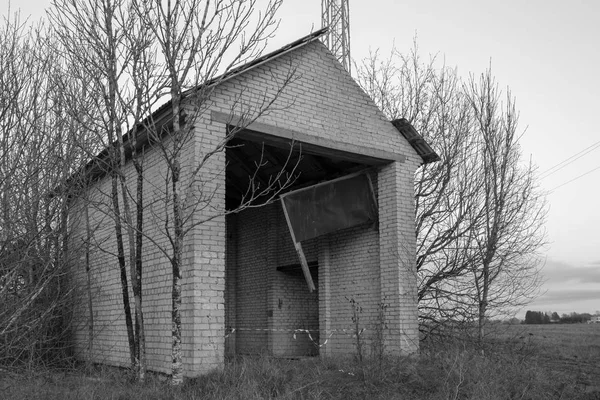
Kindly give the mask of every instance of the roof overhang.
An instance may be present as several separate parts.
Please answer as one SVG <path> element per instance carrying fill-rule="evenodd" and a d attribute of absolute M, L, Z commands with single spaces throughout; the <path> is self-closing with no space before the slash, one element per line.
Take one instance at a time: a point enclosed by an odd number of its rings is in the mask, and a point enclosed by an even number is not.
<path fill-rule="evenodd" d="M 356 162 L 371 166 L 383 165 L 394 161 L 405 162 L 406 156 L 388 151 L 370 148 L 309 134 L 254 121 L 250 122 L 241 117 L 217 111 L 211 111 L 211 120 L 235 127 L 244 127 L 235 134 L 237 138 L 258 142 L 281 148 L 289 148 L 291 142 L 301 144 L 303 153 Z"/>
<path fill-rule="evenodd" d="M 425 140 L 407 120 L 403 118 L 392 120 L 391 122 L 394 126 L 404 137 L 415 150 L 422 159 L 425 164 L 441 160 L 439 156 L 430 146 Z"/>

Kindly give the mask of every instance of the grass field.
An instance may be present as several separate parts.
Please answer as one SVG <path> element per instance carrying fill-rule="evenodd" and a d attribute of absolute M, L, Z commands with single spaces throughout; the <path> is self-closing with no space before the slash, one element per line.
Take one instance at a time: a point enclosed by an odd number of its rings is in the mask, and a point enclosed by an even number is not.
<path fill-rule="evenodd" d="M 323 359 L 283 360 L 266 357 L 240 358 L 227 364 L 225 369 L 194 380 L 189 380 L 180 388 L 171 388 L 163 376 L 152 376 L 144 386 L 129 382 L 127 371 L 99 367 L 85 374 L 76 370 L 54 371 L 0 371 L 0 399 L 232 399 L 460 399 L 600 399 L 600 325 L 578 325 L 495 326 L 484 350 L 474 348 L 468 340 L 448 340 L 422 344 L 421 355 L 402 358 L 370 359 L 361 363 L 352 358 L 342 359 Z"/>
<path fill-rule="evenodd" d="M 506 333 L 514 337 L 523 337 L 533 341 L 549 356 L 563 358 L 576 358 L 582 360 L 600 360 L 600 324 L 548 324 L 546 325 L 518 325 L 508 326 Z"/>
<path fill-rule="evenodd" d="M 564 372 L 580 382 L 600 390 L 600 324 L 549 324 L 545 325 L 515 325 L 498 329 L 498 337 L 510 338 L 531 344 L 532 352 L 532 359 L 539 364 L 551 370 Z"/>

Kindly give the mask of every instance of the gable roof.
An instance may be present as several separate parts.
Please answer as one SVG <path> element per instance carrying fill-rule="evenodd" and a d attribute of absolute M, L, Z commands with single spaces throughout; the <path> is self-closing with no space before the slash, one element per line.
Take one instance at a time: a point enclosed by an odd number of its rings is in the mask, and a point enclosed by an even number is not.
<path fill-rule="evenodd" d="M 221 84 L 228 80 L 245 73 L 252 69 L 275 59 L 283 55 L 300 48 L 318 39 L 329 31 L 329 27 L 324 27 L 282 47 L 276 50 L 231 70 L 206 82 L 202 86 L 206 87 Z M 437 154 L 424 139 L 406 119 L 403 118 L 390 121 L 415 150 L 422 159 L 425 164 L 441 160 Z M 151 116 L 157 116 L 171 106 L 171 99 L 154 111 Z M 183 93 L 183 98 L 198 89 L 198 87 L 189 89 Z"/>
<path fill-rule="evenodd" d="M 328 32 L 329 28 L 325 27 L 316 31 L 263 56 L 235 68 L 204 83 L 200 86 L 188 89 L 183 94 L 184 98 L 190 95 L 195 91 L 202 87 L 209 87 L 219 85 L 264 64 L 315 41 Z M 410 123 L 404 119 L 390 121 L 415 150 L 422 159 L 424 163 L 427 163 L 439 160 L 439 157 L 420 135 L 416 131 Z M 78 175 L 83 174 L 92 179 L 98 175 L 103 175 L 99 166 L 108 156 L 108 148 L 105 148 L 93 159 L 88 162 L 85 167 L 74 173 L 66 183 L 66 187 Z M 158 117 L 165 112 L 167 112 L 171 106 L 172 101 L 169 100 L 154 111 L 139 124 L 142 128 L 149 121 Z M 123 142 L 126 147 L 127 158 L 131 153 L 129 141 L 132 130 L 123 135 Z M 144 146 L 149 142 L 150 138 L 146 135 L 142 135 L 138 141 L 138 146 Z"/>
<path fill-rule="evenodd" d="M 228 80 L 247 72 L 252 69 L 272 60 L 276 58 L 316 40 L 327 32 L 328 28 L 327 27 L 316 31 L 263 56 L 232 69 L 223 74 L 213 78 L 202 84 L 200 87 L 209 87 L 223 83 Z M 171 104 L 171 100 L 169 100 L 152 113 L 152 117 L 158 115 L 165 110 L 169 108 Z M 197 90 L 199 87 L 195 87 L 187 90 L 183 93 L 183 97 L 185 97 Z"/>

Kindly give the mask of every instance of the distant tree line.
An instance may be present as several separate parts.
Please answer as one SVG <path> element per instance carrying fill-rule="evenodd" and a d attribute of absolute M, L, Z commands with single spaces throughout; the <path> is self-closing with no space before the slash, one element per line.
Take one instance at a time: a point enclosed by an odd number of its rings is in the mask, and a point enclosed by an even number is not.
<path fill-rule="evenodd" d="M 561 323 L 565 324 L 572 323 L 583 323 L 588 321 L 592 319 L 592 314 L 586 313 L 579 313 L 573 312 L 569 314 L 562 314 L 560 317 L 557 312 L 547 313 L 539 311 L 533 311 L 527 310 L 525 317 L 524 324 L 538 324 Z"/>

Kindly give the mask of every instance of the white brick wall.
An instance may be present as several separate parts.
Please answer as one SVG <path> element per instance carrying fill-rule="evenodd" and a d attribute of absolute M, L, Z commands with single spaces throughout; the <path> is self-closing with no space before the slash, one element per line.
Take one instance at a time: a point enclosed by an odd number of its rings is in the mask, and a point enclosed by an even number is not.
<path fill-rule="evenodd" d="M 223 361 L 224 285 L 224 216 L 202 224 L 190 232 L 184 244 L 182 328 L 185 373 L 189 376 L 221 366 Z M 145 214 L 144 231 L 152 240 L 145 238 L 143 248 L 143 301 L 148 365 L 151 370 L 170 373 L 171 347 L 171 263 L 162 251 L 170 252 L 170 246 L 165 230 L 165 216 L 172 211 L 170 203 L 165 203 L 167 170 L 162 153 L 155 148 L 146 151 L 144 159 L 145 176 L 144 189 Z M 75 199 L 70 218 L 74 227 L 75 241 L 86 238 L 81 209 L 87 203 L 92 226 L 100 225 L 95 232 L 92 259 L 94 306 L 94 328 L 95 332 L 93 361 L 127 367 L 130 363 L 122 300 L 120 277 L 116 255 L 114 222 L 110 209 L 110 177 L 105 177 L 94 185 L 90 192 L 93 200 Z M 224 157 L 219 153 L 207 163 L 202 173 L 214 178 L 203 182 L 198 182 L 194 187 L 197 193 L 211 194 L 213 201 L 224 204 L 225 189 L 221 182 L 224 178 Z M 200 140 L 205 134 L 199 133 L 182 154 L 182 180 L 185 185 L 190 183 L 191 171 L 199 154 L 207 151 L 214 142 Z M 86 350 L 88 312 L 81 300 L 75 309 L 79 328 L 73 332 L 81 357 L 87 357 Z M 132 196 L 135 196 L 135 172 L 130 162 L 125 169 Z M 75 267 L 75 280 L 81 288 L 86 284 L 83 262 Z M 194 217 L 197 222 L 221 211 L 199 207 Z M 130 300 L 133 305 L 133 296 L 130 285 Z M 125 253 L 128 258 L 127 241 Z M 190 198 L 195 193 L 188 191 Z M 129 277 L 129 263 L 126 271 Z"/>
<path fill-rule="evenodd" d="M 414 198 L 411 191 L 406 189 L 413 187 L 412 174 L 407 174 L 406 170 L 413 172 L 417 168 L 417 163 L 394 163 L 382 168 L 379 174 L 378 186 L 379 196 L 380 271 L 381 289 L 381 302 L 388 305 L 386 316 L 389 329 L 385 333 L 386 340 L 385 345 L 388 350 L 397 353 L 414 352 L 418 347 L 418 310 L 416 306 L 417 286 L 416 269 L 416 240 L 414 218 Z"/>
<path fill-rule="evenodd" d="M 294 71 L 295 80 L 287 85 L 283 93 L 274 104 L 271 111 L 259 118 L 258 122 L 300 132 L 317 137 L 405 155 L 410 162 L 420 163 L 421 159 L 413 149 L 351 77 L 335 59 L 322 43 L 315 41 L 226 82 L 216 91 L 211 109 L 227 113 L 234 112 L 237 116 L 250 109 L 239 105 L 251 105 L 254 111 L 257 107 L 257 100 L 270 99 L 285 77 Z M 232 105 L 233 100 L 238 101 L 237 105 Z"/>
<path fill-rule="evenodd" d="M 228 235 L 229 244 L 235 243 L 237 248 L 235 258 L 227 259 L 227 275 L 236 278 L 235 283 L 227 283 L 235 288 L 235 300 L 226 304 L 226 317 L 228 321 L 235 321 L 236 332 L 227 339 L 228 353 L 251 354 L 265 353 L 290 356 L 307 355 L 315 352 L 316 348 L 305 334 L 298 335 L 295 341 L 292 336 L 295 329 L 312 329 L 316 331 L 314 337 L 318 339 L 318 293 L 310 294 L 303 276 L 277 271 L 277 267 L 299 263 L 279 202 L 263 207 L 264 208 L 246 210 L 228 217 L 228 226 L 235 226 Z M 309 261 L 316 261 L 317 256 L 316 245 L 317 241 L 306 241 L 303 246 Z"/>
<path fill-rule="evenodd" d="M 378 303 L 390 304 L 388 348 L 395 352 L 415 350 L 417 336 L 413 185 L 414 172 L 421 159 L 320 42 L 313 42 L 226 82 L 216 89 L 211 99 L 210 109 L 240 115 L 257 110 L 293 68 L 295 76 L 269 112 L 259 118 L 259 122 L 331 140 L 406 155 L 406 162 L 390 164 L 379 171 L 379 232 L 369 227 L 358 227 L 330 235 L 324 240 L 304 245 L 308 257 L 328 266 L 319 277 L 319 323 L 322 340 L 327 329 L 348 329 L 351 325 L 351 308 L 345 297 L 354 298 L 363 308 L 361 319 L 366 325 L 374 320 Z M 243 326 L 241 305 L 267 310 L 278 306 L 278 289 L 268 290 L 268 282 L 275 289 L 278 279 L 272 267 L 298 262 L 287 234 L 276 235 L 278 252 L 257 255 L 256 248 L 264 238 L 243 235 L 235 240 L 235 249 L 227 248 L 227 255 L 245 261 L 237 269 L 226 271 L 225 218 L 221 215 L 197 226 L 187 237 L 184 250 L 183 339 L 186 376 L 192 376 L 222 366 L 225 350 L 225 326 L 232 324 Z M 85 228 L 81 221 L 81 206 L 88 205 L 93 226 L 97 226 L 92 257 L 95 334 L 93 360 L 127 367 L 129 360 L 114 237 L 114 224 L 110 212 L 110 178 L 105 178 L 95 184 L 90 192 L 94 202 L 87 203 L 81 199 L 74 200 L 71 216 L 76 241 L 85 237 Z M 166 167 L 159 151 L 149 148 L 145 154 L 145 231 L 156 242 L 144 241 L 144 304 L 149 368 L 169 373 L 171 338 L 171 265 L 159 247 L 169 248 L 164 228 L 166 208 L 164 201 Z M 194 215 L 196 223 L 221 214 L 225 205 L 225 153 L 217 153 L 205 166 L 188 195 L 200 204 Z M 225 136 L 225 125 L 211 120 L 208 112 L 193 123 L 197 134 L 183 154 L 184 182 L 191 182 L 190 170 Z M 272 238 L 273 226 L 279 226 L 277 211 L 265 220 L 260 218 L 260 210 L 236 217 L 237 228 L 230 226 L 228 232 L 251 223 Z M 263 335 L 239 335 L 228 341 L 228 346 L 274 352 L 279 341 L 266 342 Z M 87 334 L 87 315 L 85 300 L 75 302 L 75 313 L 78 324 L 74 332 L 78 351 L 85 356 Z M 353 347 L 351 336 L 332 336 L 326 352 L 347 354 Z M 278 322 L 257 311 L 250 324 L 273 328 Z M 86 281 L 82 262 L 74 267 L 74 280 L 83 288 Z M 239 281 L 253 278 L 252 282 L 255 292 L 241 290 Z M 227 301 L 234 312 L 225 313 L 226 276 L 238 283 L 227 282 Z M 128 164 L 126 174 L 134 191 L 134 169 Z"/>
<path fill-rule="evenodd" d="M 416 294 L 413 180 L 416 169 L 422 161 L 414 150 L 320 42 L 313 42 L 300 49 L 225 83 L 215 95 L 214 110 L 241 116 L 244 112 L 231 106 L 232 98 L 242 104 L 252 104 L 273 94 L 273 85 L 280 84 L 292 69 L 297 79 L 290 83 L 274 105 L 274 109 L 257 119 L 262 123 L 340 142 L 358 145 L 377 150 L 390 151 L 407 156 L 405 163 L 395 163 L 381 169 L 378 176 L 383 182 L 377 193 L 381 196 L 379 230 L 383 239 L 381 244 L 378 233 L 364 227 L 346 231 L 328 238 L 331 264 L 327 280 L 320 274 L 320 320 L 321 339 L 333 329 L 350 329 L 352 308 L 346 298 L 354 298 L 363 308 L 361 322 L 366 326 L 376 323 L 379 304 L 387 305 L 386 349 L 395 353 L 412 352 L 418 347 L 418 336 Z M 355 343 L 351 336 L 335 333 L 329 341 L 329 347 L 321 352 L 346 354 Z M 388 170 L 394 167 L 394 176 L 390 179 Z M 291 259 L 295 259 L 293 248 L 289 247 Z M 370 336 L 367 332 L 365 338 L 368 344 Z M 330 292 L 326 293 L 325 287 L 330 287 Z"/>

